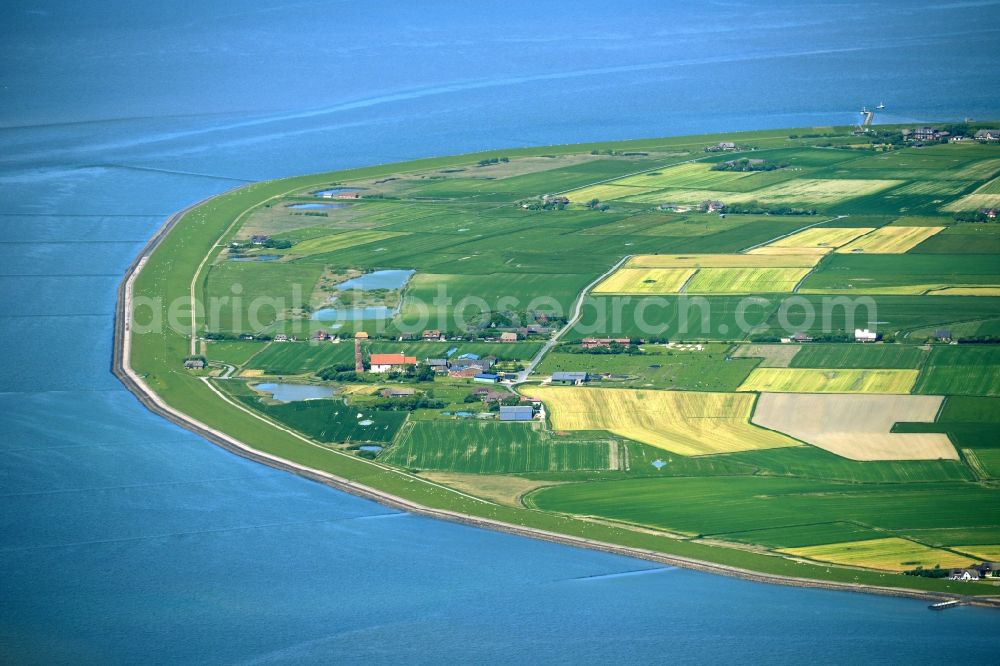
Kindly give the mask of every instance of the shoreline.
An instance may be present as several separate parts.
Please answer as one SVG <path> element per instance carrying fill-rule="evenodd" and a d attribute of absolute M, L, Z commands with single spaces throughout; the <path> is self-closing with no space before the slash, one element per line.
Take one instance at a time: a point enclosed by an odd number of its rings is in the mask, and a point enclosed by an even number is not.
<path fill-rule="evenodd" d="M 187 213 L 213 199 L 249 186 L 243 185 L 198 201 L 170 215 L 127 268 L 117 291 L 111 371 L 134 396 L 150 411 L 241 457 L 309 479 L 397 510 L 450 522 L 566 545 L 590 549 L 697 571 L 764 583 L 911 598 L 934 602 L 955 600 L 964 605 L 1000 608 L 1000 598 L 980 597 L 949 593 L 822 580 L 758 572 L 748 569 L 581 537 L 430 507 L 391 493 L 260 451 L 169 406 L 148 386 L 130 366 L 131 334 L 128 314 L 131 309 L 133 284 L 148 259 L 162 241 Z"/>

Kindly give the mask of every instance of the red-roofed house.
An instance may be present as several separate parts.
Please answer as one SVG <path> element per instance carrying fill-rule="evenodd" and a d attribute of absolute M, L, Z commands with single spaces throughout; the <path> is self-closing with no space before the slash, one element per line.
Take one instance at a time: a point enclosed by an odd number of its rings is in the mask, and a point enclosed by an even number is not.
<path fill-rule="evenodd" d="M 400 353 L 391 353 L 387 354 L 372 354 L 370 358 L 370 372 L 375 373 L 385 373 L 392 369 L 416 364 L 416 358 L 411 356 L 406 356 Z"/>

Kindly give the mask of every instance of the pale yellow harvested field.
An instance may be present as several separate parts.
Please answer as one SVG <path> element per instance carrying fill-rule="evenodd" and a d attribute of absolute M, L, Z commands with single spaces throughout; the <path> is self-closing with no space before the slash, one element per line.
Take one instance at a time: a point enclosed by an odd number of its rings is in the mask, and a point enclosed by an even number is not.
<path fill-rule="evenodd" d="M 973 545 L 969 546 L 954 546 L 953 549 L 970 555 L 978 559 L 985 561 L 1000 561 L 1000 545 Z"/>
<path fill-rule="evenodd" d="M 649 188 L 643 188 L 622 186 L 610 184 L 600 184 L 586 187 L 566 193 L 565 196 L 573 203 L 587 203 L 596 198 L 601 201 L 612 200 L 632 195 L 638 195 L 649 191 Z"/>
<path fill-rule="evenodd" d="M 751 391 L 791 393 L 858 393 L 881 394 L 909 394 L 917 377 L 919 370 L 883 369 L 822 369 L 800 368 L 759 368 L 754 370 L 739 388 L 738 391 Z"/>
<path fill-rule="evenodd" d="M 621 268 L 595 287 L 592 293 L 603 294 L 664 294 L 677 293 L 684 284 L 698 270 L 691 268 L 667 268 L 663 269 L 653 268 Z"/>
<path fill-rule="evenodd" d="M 761 393 L 752 418 L 753 423 L 781 432 L 802 441 L 848 459 L 865 461 L 958 459 L 957 451 L 944 433 L 891 433 L 892 426 L 898 422 L 933 422 L 944 398 L 939 396 L 781 393 Z"/>
<path fill-rule="evenodd" d="M 769 247 L 795 248 L 836 248 L 872 231 L 876 228 L 858 227 L 860 228 L 812 228 L 801 231 L 768 244 Z"/>
<path fill-rule="evenodd" d="M 810 268 L 816 265 L 823 256 L 818 254 L 796 254 L 767 255 L 745 254 L 686 254 L 636 255 L 625 264 L 624 268 L 752 268 L 756 267 L 767 268 L 792 268 L 801 267 Z"/>
<path fill-rule="evenodd" d="M 837 249 L 837 253 L 855 253 L 898 254 L 905 253 L 925 240 L 942 231 L 945 227 L 940 226 L 918 227 L 896 226 L 884 226 Z"/>
<path fill-rule="evenodd" d="M 787 436 L 752 425 L 749 420 L 754 400 L 749 394 L 568 387 L 544 387 L 531 385 L 520 388 L 523 394 L 540 399 L 545 403 L 553 429 L 561 430 L 606 430 L 618 435 L 683 455 L 693 456 L 751 450 L 796 446 L 801 444 Z"/>
<path fill-rule="evenodd" d="M 969 286 L 967 287 L 948 287 L 937 289 L 927 292 L 930 295 L 949 295 L 972 296 L 1000 296 L 1000 286 Z"/>
<path fill-rule="evenodd" d="M 829 204 L 861 196 L 871 195 L 904 182 L 900 180 L 860 179 L 796 179 L 741 195 L 743 200 L 753 199 L 765 204 Z"/>
<path fill-rule="evenodd" d="M 798 345 L 788 344 L 746 344 L 740 346 L 732 353 L 732 357 L 743 358 L 759 358 L 763 359 L 758 367 L 765 368 L 788 368 L 792 360 L 802 347 Z"/>
<path fill-rule="evenodd" d="M 686 293 L 699 294 L 736 294 L 781 293 L 791 292 L 801 279 L 810 272 L 811 268 L 707 268 L 699 270 L 687 287 Z"/>
<path fill-rule="evenodd" d="M 403 232 L 393 232 L 366 230 L 357 230 L 339 233 L 332 235 L 306 240 L 296 244 L 289 250 L 289 254 L 300 255 L 307 255 L 331 252 L 355 246 L 401 236 L 410 235 Z"/>
<path fill-rule="evenodd" d="M 779 552 L 814 560 L 844 565 L 899 572 L 913 569 L 917 567 L 932 568 L 939 564 L 942 568 L 955 568 L 966 567 L 973 563 L 970 558 L 897 537 L 784 549 Z"/>
<path fill-rule="evenodd" d="M 787 255 L 812 255 L 823 256 L 833 251 L 834 247 L 784 247 L 772 245 L 766 245 L 749 250 L 747 254 L 780 256 Z"/>

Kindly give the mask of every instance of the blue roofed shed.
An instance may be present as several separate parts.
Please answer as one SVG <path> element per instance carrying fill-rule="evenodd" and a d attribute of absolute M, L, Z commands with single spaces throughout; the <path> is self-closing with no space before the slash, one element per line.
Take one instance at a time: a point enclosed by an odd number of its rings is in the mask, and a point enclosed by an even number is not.
<path fill-rule="evenodd" d="M 490 373 L 481 373 L 474 376 L 473 381 L 480 383 L 494 383 L 498 382 L 498 375 Z"/>
<path fill-rule="evenodd" d="M 500 406 L 500 421 L 531 421 L 533 418 L 533 410 L 531 406 Z"/>

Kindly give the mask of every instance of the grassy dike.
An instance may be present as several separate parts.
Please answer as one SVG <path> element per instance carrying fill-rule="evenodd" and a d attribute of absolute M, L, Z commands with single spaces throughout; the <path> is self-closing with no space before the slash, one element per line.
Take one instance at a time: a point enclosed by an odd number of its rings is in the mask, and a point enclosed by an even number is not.
<path fill-rule="evenodd" d="M 991 588 L 951 582 L 793 561 L 782 557 L 669 537 L 620 526 L 526 508 L 505 507 L 482 501 L 397 469 L 311 444 L 224 401 L 202 380 L 184 371 L 181 362 L 190 349 L 188 314 L 180 316 L 181 330 L 160 329 L 144 333 L 127 324 L 123 305 L 130 276 L 132 296 L 161 300 L 160 317 L 166 322 L 168 304 L 188 302 L 192 279 L 208 254 L 209 261 L 226 245 L 241 214 L 287 192 L 324 185 L 340 179 L 386 175 L 403 171 L 473 164 L 483 157 L 544 155 L 595 150 L 658 150 L 700 147 L 724 139 L 752 140 L 762 147 L 786 146 L 789 130 L 512 150 L 426 160 L 257 183 L 213 197 L 175 216 L 133 265 L 119 293 L 114 371 L 141 400 L 155 411 L 237 453 L 415 513 L 712 572 L 777 583 L 936 598 L 995 593 Z M 232 446 L 225 439 L 189 421 L 178 412 L 230 437 L 262 455 Z M 144 324 L 151 309 L 140 304 L 136 323 Z M 169 413 L 154 402 L 158 398 L 175 413 Z M 200 298 L 204 283 L 195 286 Z"/>

